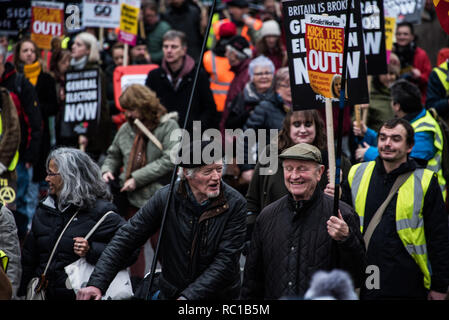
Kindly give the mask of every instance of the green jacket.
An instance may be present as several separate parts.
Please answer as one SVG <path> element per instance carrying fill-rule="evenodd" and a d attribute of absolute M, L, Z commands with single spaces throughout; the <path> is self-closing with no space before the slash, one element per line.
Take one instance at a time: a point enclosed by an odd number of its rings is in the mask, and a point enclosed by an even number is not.
<path fill-rule="evenodd" d="M 171 30 L 171 26 L 165 21 L 159 20 L 154 29 L 150 30 L 146 30 L 146 38 L 147 46 L 151 59 L 151 63 L 161 64 L 163 56 L 162 47 L 162 39 L 164 34 L 169 30 Z"/>
<path fill-rule="evenodd" d="M 178 140 L 170 140 L 171 133 L 179 127 L 176 119 L 172 119 L 175 114 L 171 113 L 163 116 L 159 125 L 152 133 L 161 143 L 163 147 L 163 152 L 150 141 L 148 141 L 146 154 L 147 160 L 147 165 L 135 171 L 130 175 L 136 180 L 136 190 L 127 193 L 128 199 L 131 205 L 140 208 L 153 196 L 153 194 L 163 186 L 158 180 L 173 170 L 174 166 L 170 159 L 170 155 Z M 125 173 L 127 166 L 129 157 L 135 136 L 135 132 L 126 121 L 120 128 L 107 152 L 106 158 L 101 168 L 102 174 L 109 172 L 115 173 L 123 166 L 123 170 L 120 174 L 120 186 L 123 187 L 125 180 Z"/>

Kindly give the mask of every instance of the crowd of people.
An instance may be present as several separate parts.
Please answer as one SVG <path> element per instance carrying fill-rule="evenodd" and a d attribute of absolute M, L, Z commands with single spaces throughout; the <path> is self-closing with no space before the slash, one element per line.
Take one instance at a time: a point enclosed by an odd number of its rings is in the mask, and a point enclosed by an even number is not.
<path fill-rule="evenodd" d="M 321 296 L 315 291 L 336 279 L 343 285 L 333 293 L 346 291 L 332 297 L 332 289 L 321 292 L 325 297 L 339 299 L 446 299 L 449 285 L 449 201 L 446 194 L 449 169 L 449 133 L 446 122 L 449 118 L 449 41 L 431 55 L 418 45 L 417 26 L 406 22 L 397 23 L 393 50 L 389 57 L 388 73 L 367 77 L 370 101 L 362 107 L 362 121 L 356 121 L 352 106 L 345 107 L 338 210 L 334 213 L 335 182 L 330 178 L 329 148 L 335 148 L 327 139 L 325 109 L 294 110 L 280 1 L 265 0 L 260 3 L 234 0 L 221 3 L 213 17 L 206 50 L 201 57 L 209 7 L 197 0 L 171 0 L 164 3 L 142 0 L 141 11 L 142 26 L 135 45 L 129 48 L 117 40 L 116 30 L 108 29 L 103 37 L 98 28 L 85 28 L 77 33 L 53 38 L 50 52 L 39 49 L 26 32 L 17 38 L 0 35 L 0 259 L 0 267 L 1 299 L 25 299 L 31 278 L 41 277 L 40 289 L 45 290 L 48 300 L 101 299 L 118 271 L 128 267 L 135 293 L 144 285 L 149 266 L 146 246 L 159 247 L 158 270 L 152 290 L 144 295 L 153 299 L 203 300 L 208 299 L 310 299 Z M 97 70 L 100 82 L 97 124 L 80 123 L 75 130 L 64 121 L 67 71 Z M 153 65 L 144 82 L 128 85 L 115 99 L 114 69 L 127 65 Z M 64 267 L 84 256 L 95 268 L 85 288 L 76 292 L 68 285 Z M 243 161 L 239 161 L 237 138 L 227 130 L 278 130 L 274 139 L 268 135 L 256 143 L 243 142 Z M 198 120 L 201 134 L 212 128 L 220 133 L 220 139 L 200 140 L 189 139 L 180 149 L 181 127 L 194 136 Z M 275 152 L 279 160 L 274 168 L 262 161 L 261 154 Z M 224 152 L 226 144 L 232 144 L 233 157 L 227 157 L 210 146 L 218 143 Z M 87 241 L 86 234 L 107 213 L 113 211 Z M 334 134 L 337 138 L 339 104 L 333 103 Z M 211 161 L 194 161 L 195 155 L 211 151 Z M 169 184 L 175 167 L 179 169 L 173 185 Z M 176 165 L 173 156 L 183 159 Z M 374 275 L 366 270 L 378 270 Z"/>

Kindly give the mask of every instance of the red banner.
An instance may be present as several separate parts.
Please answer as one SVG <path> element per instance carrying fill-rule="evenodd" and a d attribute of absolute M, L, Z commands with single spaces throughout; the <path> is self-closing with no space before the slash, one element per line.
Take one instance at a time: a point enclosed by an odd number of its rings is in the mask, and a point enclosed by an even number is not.
<path fill-rule="evenodd" d="M 437 15 L 441 26 L 446 33 L 449 34 L 449 0 L 433 0 L 433 2 L 435 6 Z"/>

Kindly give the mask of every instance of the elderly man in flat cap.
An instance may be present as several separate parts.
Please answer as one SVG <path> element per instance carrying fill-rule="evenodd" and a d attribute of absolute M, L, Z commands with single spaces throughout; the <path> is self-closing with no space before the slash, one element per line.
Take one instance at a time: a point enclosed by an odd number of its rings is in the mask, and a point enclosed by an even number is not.
<path fill-rule="evenodd" d="M 226 300 L 238 298 L 241 284 L 239 259 L 243 247 L 246 229 L 246 200 L 240 193 L 221 181 L 223 169 L 222 155 L 217 152 L 210 152 L 209 142 L 194 142 L 180 149 L 179 157 L 181 161 L 179 165 L 182 169 L 180 179 L 175 183 L 166 218 L 160 245 L 160 259 L 164 268 L 158 278 L 157 291 L 152 297 L 156 299 L 201 300 L 205 299 Z M 142 244 L 159 229 L 166 203 L 169 199 L 169 186 L 165 186 L 156 193 L 116 234 L 99 259 L 86 287 L 78 292 L 77 298 L 82 300 L 99 299 L 104 294 L 115 275 L 123 266 L 127 256 Z M 195 152 L 201 154 L 199 161 L 195 161 Z M 183 154 L 185 149 L 189 151 L 187 157 Z"/>
<path fill-rule="evenodd" d="M 280 156 L 284 173 L 284 182 L 289 193 L 280 199 L 264 208 L 256 220 L 249 251 L 245 266 L 241 295 L 241 299 L 278 299 L 282 297 L 303 297 L 308 288 L 312 275 L 319 270 L 342 269 L 349 272 L 356 287 L 359 287 L 365 268 L 365 250 L 357 216 L 351 207 L 339 201 L 338 217 L 333 216 L 333 198 L 325 194 L 317 187 L 324 170 L 320 150 L 311 145 L 302 143 L 286 149 Z"/>

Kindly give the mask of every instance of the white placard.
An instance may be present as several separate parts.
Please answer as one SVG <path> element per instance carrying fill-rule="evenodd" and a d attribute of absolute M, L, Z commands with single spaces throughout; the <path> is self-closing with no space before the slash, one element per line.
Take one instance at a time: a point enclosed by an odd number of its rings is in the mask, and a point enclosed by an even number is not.
<path fill-rule="evenodd" d="M 93 27 L 114 28 L 119 27 L 120 19 L 120 8 L 121 0 L 83 0 L 83 8 L 82 23 L 84 27 Z"/>

